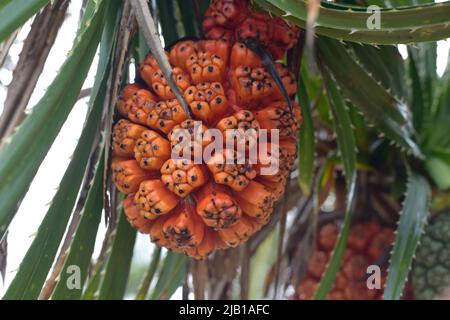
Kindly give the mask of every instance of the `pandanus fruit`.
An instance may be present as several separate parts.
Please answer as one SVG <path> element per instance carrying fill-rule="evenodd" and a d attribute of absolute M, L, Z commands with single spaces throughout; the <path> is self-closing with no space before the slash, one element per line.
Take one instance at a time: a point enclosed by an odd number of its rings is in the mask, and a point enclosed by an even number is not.
<path fill-rule="evenodd" d="M 336 300 L 378 300 L 382 298 L 386 275 L 388 258 L 394 239 L 394 229 L 382 226 L 375 222 L 367 222 L 365 223 L 359 223 L 352 226 L 350 232 L 342 263 L 333 287 L 328 294 L 327 299 Z M 310 260 L 306 274 L 297 289 L 296 298 L 301 300 L 312 299 L 330 258 L 339 234 L 339 226 L 337 222 L 333 222 L 325 225 L 320 228 L 317 235 L 315 250 Z M 371 265 L 377 266 L 381 272 L 380 277 L 379 287 L 373 286 L 368 286 L 368 267 Z"/>
<path fill-rule="evenodd" d="M 299 36 L 299 29 L 279 17 L 271 17 L 265 14 L 255 12 L 251 10 L 248 1 L 244 0 L 213 0 L 205 13 L 205 17 L 203 22 L 203 26 L 206 36 L 211 39 L 224 39 L 228 41 L 242 41 L 248 39 L 255 39 L 269 51 L 275 59 L 280 59 L 286 51 L 294 46 Z"/>
<path fill-rule="evenodd" d="M 112 136 L 113 155 L 112 168 L 113 178 L 118 190 L 128 195 L 123 204 L 125 213 L 133 227 L 149 235 L 152 242 L 177 252 L 183 252 L 196 259 L 204 259 L 215 250 L 238 246 L 249 238 L 270 220 L 275 202 L 282 195 L 296 156 L 296 134 L 301 122 L 300 108 L 294 100 L 297 89 L 295 76 L 281 63 L 274 63 L 275 70 L 288 95 L 283 95 L 271 73 L 267 70 L 260 56 L 247 47 L 244 41 L 251 38 L 278 59 L 296 43 L 298 30 L 283 20 L 252 12 L 248 0 L 220 0 L 211 2 L 203 24 L 207 37 L 202 41 L 185 40 L 177 42 L 166 53 L 173 70 L 173 78 L 190 108 L 187 113 L 176 98 L 155 59 L 150 53 L 139 67 L 137 83 L 124 85 L 116 106 L 122 119 L 115 124 Z M 254 161 L 248 160 L 252 147 L 269 150 L 268 156 L 257 154 Z M 263 170 L 272 164 L 276 164 L 277 170 L 268 174 Z M 267 130 L 268 142 L 260 138 L 263 130 Z M 237 132 L 237 136 L 227 135 L 231 131 Z M 271 141 L 277 131 L 279 139 Z M 239 133 L 245 137 L 244 141 L 239 140 Z M 221 140 L 210 129 L 221 135 Z"/>

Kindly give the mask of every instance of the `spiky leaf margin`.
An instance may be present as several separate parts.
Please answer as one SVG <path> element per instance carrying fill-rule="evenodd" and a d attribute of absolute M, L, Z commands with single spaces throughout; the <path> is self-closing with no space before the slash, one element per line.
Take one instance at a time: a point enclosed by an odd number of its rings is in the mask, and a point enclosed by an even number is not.
<path fill-rule="evenodd" d="M 91 18 L 86 23 L 87 27 L 79 34 L 72 50 L 58 74 L 42 98 L 25 119 L 14 135 L 9 139 L 0 152 L 0 174 L 2 181 L 0 188 L 0 201 L 2 205 L 0 209 L 0 239 L 4 235 L 18 207 L 37 171 L 76 101 L 80 90 L 89 70 L 100 40 L 104 9 L 105 5 L 100 5 Z"/>
<path fill-rule="evenodd" d="M 441 40 L 450 36 L 450 2 L 432 4 L 390 9 L 381 9 L 380 28 L 368 28 L 368 20 L 374 13 L 366 8 L 359 10 L 352 8 L 340 8 L 321 5 L 319 15 L 315 24 L 315 33 L 336 39 L 369 44 L 394 44 Z M 308 2 L 303 0 L 255 0 L 257 4 L 273 14 L 281 16 L 303 28 L 306 27 L 308 12 Z"/>
<path fill-rule="evenodd" d="M 392 95 L 363 68 L 349 53 L 343 44 L 333 40 L 320 37 L 317 42 L 320 59 L 327 67 L 333 75 L 344 95 L 362 112 L 369 123 L 375 125 L 375 128 L 397 145 L 419 158 L 423 158 L 423 154 L 419 147 L 413 139 L 413 130 L 411 118 L 409 114 L 409 109 L 406 104 Z"/>
<path fill-rule="evenodd" d="M 336 134 L 339 149 L 343 165 L 347 190 L 345 215 L 343 225 L 332 253 L 326 269 L 322 277 L 318 287 L 314 295 L 314 299 L 325 299 L 333 285 L 337 274 L 339 270 L 346 246 L 350 228 L 352 214 L 351 210 L 355 193 L 356 179 L 357 174 L 356 167 L 356 145 L 349 113 L 341 96 L 334 83 L 335 83 L 328 71 L 323 67 L 322 72 L 328 95 L 333 118 L 333 123 Z"/>
<path fill-rule="evenodd" d="M 384 295 L 384 299 L 389 300 L 398 300 L 402 295 L 414 255 L 420 239 L 425 227 L 427 218 L 430 195 L 430 190 L 429 185 L 425 178 L 416 172 L 410 171 L 409 173 L 408 184 L 402 211 L 396 232 L 396 236 L 390 260 Z"/>

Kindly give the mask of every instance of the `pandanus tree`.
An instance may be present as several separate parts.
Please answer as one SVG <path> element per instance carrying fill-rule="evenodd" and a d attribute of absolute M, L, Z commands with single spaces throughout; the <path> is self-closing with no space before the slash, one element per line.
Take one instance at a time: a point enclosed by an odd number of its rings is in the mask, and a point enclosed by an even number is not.
<path fill-rule="evenodd" d="M 4 69 L 24 25 L 31 22 L 13 70 L 0 119 L 0 265 L 3 275 L 7 266 L 9 229 L 41 166 L 79 98 L 88 97 L 86 116 L 72 157 L 60 165 L 66 169 L 49 205 L 46 210 L 17 271 L 8 275 L 3 299 L 169 299 L 179 292 L 183 298 L 208 299 L 231 298 L 358 299 L 443 298 L 450 288 L 449 242 L 450 134 L 450 66 L 439 76 L 436 70 L 437 41 L 450 37 L 450 3 L 368 0 L 327 2 L 295 0 L 91 0 L 83 1 L 73 47 L 35 106 L 30 104 L 56 38 L 64 37 L 61 28 L 73 3 L 66 0 L 5 0 L 0 3 L 0 62 Z M 214 144 L 227 147 L 198 162 L 194 156 L 196 148 L 205 149 Z M 269 158 L 258 154 L 254 162 L 237 161 L 257 145 L 269 151 Z M 241 146 L 227 136 L 226 131 L 241 130 L 247 139 Z M 368 277 L 379 270 L 380 284 L 370 289 Z M 138 265 L 132 256 L 138 252 L 149 257 L 145 266 Z M 138 232 L 147 236 L 145 244 L 136 242 Z M 226 137 L 219 144 L 211 129 Z M 262 131 L 266 133 L 277 140 L 262 141 Z M 265 173 L 275 160 L 277 171 Z M 89 89 L 82 87 L 89 78 L 93 84 Z"/>

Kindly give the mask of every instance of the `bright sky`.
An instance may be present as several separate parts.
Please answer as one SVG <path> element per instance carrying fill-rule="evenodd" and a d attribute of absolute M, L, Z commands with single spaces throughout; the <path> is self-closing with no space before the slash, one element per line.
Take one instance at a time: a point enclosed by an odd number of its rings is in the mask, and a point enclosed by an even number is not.
<path fill-rule="evenodd" d="M 47 211 L 49 204 L 69 162 L 72 153 L 75 147 L 85 119 L 88 99 L 86 98 L 77 103 L 74 107 L 53 145 L 41 166 L 9 229 L 8 246 L 8 262 L 5 283 L 0 285 L 0 296 L 2 296 L 13 277 L 34 237 L 35 233 Z M 60 31 L 32 97 L 29 106 L 34 106 L 40 99 L 58 71 L 71 47 L 76 30 L 81 1 L 72 1 L 69 7 L 69 13 Z M 135 263 L 145 263 L 149 260 L 151 248 L 147 237 L 139 234 L 133 258 Z M 29 23 L 23 27 L 10 51 L 13 66 L 17 63 L 23 42 L 30 27 Z M 442 74 L 447 63 L 448 53 L 450 46 L 449 40 L 438 42 L 438 74 Z M 12 78 L 12 72 L 6 68 L 0 68 L 0 101 L 4 101 L 6 96 L 6 89 L 3 85 L 8 85 Z M 92 86 L 97 60 L 95 60 L 83 88 L 88 88 Z M 104 232 L 104 226 L 102 222 L 97 242 L 96 249 L 97 254 Z M 403 57 L 407 57 L 406 46 L 399 46 Z M 180 296 L 180 292 L 176 292 L 176 297 Z M 0 113 L 3 108 L 3 103 L 0 107 Z"/>

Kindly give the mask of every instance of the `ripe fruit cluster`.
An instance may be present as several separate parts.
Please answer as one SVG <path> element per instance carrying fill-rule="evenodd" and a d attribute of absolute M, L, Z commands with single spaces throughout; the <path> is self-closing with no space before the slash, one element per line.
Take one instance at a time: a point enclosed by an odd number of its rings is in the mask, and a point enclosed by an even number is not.
<path fill-rule="evenodd" d="M 383 290 L 385 281 L 386 271 L 387 254 L 394 239 L 393 229 L 381 226 L 375 223 L 372 222 L 368 223 L 363 223 L 352 226 L 349 236 L 342 263 L 336 278 L 334 286 L 330 291 L 327 298 L 334 300 L 377 300 L 382 298 Z M 317 244 L 316 249 L 311 258 L 308 267 L 307 273 L 297 289 L 296 298 L 301 300 L 312 299 L 315 291 L 325 270 L 336 242 L 339 232 L 339 226 L 335 223 L 329 223 L 320 228 L 317 237 Z M 367 285 L 367 267 L 370 265 L 379 265 L 381 272 L 381 284 L 380 289 L 369 289 Z"/>
<path fill-rule="evenodd" d="M 177 42 L 167 53 L 173 72 L 174 79 L 190 108 L 192 119 L 183 109 L 175 97 L 154 57 L 150 53 L 139 67 L 140 83 L 128 84 L 121 91 L 117 108 L 123 118 L 116 123 L 113 130 L 113 157 L 112 165 L 113 177 L 118 190 L 128 195 L 124 202 L 124 209 L 130 223 L 141 232 L 150 234 L 151 242 L 177 252 L 182 252 L 197 259 L 205 259 L 213 250 L 237 246 L 246 240 L 269 221 L 275 201 L 283 194 L 287 178 L 296 157 L 296 134 L 301 122 L 300 108 L 292 100 L 292 111 L 275 82 L 265 68 L 261 58 L 243 44 L 232 39 L 212 39 L 208 36 L 205 40 L 193 41 L 189 40 Z M 215 128 L 223 132 L 229 129 L 255 130 L 266 129 L 279 129 L 279 171 L 271 175 L 260 175 L 264 165 L 261 159 L 254 163 L 223 164 L 220 160 L 230 154 L 235 155 L 235 149 L 226 149 L 222 152 L 218 152 L 206 163 L 197 164 L 191 157 L 175 158 L 170 155 L 180 142 L 174 131 L 181 128 L 193 133 L 195 120 L 202 122 L 201 130 L 206 133 L 208 128 Z M 208 12 L 246 9 L 241 12 L 247 16 L 250 11 L 247 1 L 238 0 L 232 1 L 212 1 Z M 295 76 L 281 63 L 274 64 L 291 99 L 295 96 L 297 89 Z M 205 147 L 212 143 L 212 139 L 205 133 L 200 140 L 191 141 Z M 285 49 L 296 43 L 293 39 Z M 227 24 L 227 28 L 233 28 L 232 24 Z"/>
<path fill-rule="evenodd" d="M 299 35 L 299 29 L 289 25 L 286 21 L 279 17 L 271 17 L 265 14 L 252 11 L 247 1 L 231 0 L 212 0 L 210 5 L 205 14 L 205 18 L 203 22 L 203 26 L 206 36 L 210 39 L 225 39 L 229 41 L 242 41 L 248 39 L 255 39 L 261 44 L 266 47 L 275 59 L 280 59 L 288 49 L 294 46 Z"/>

